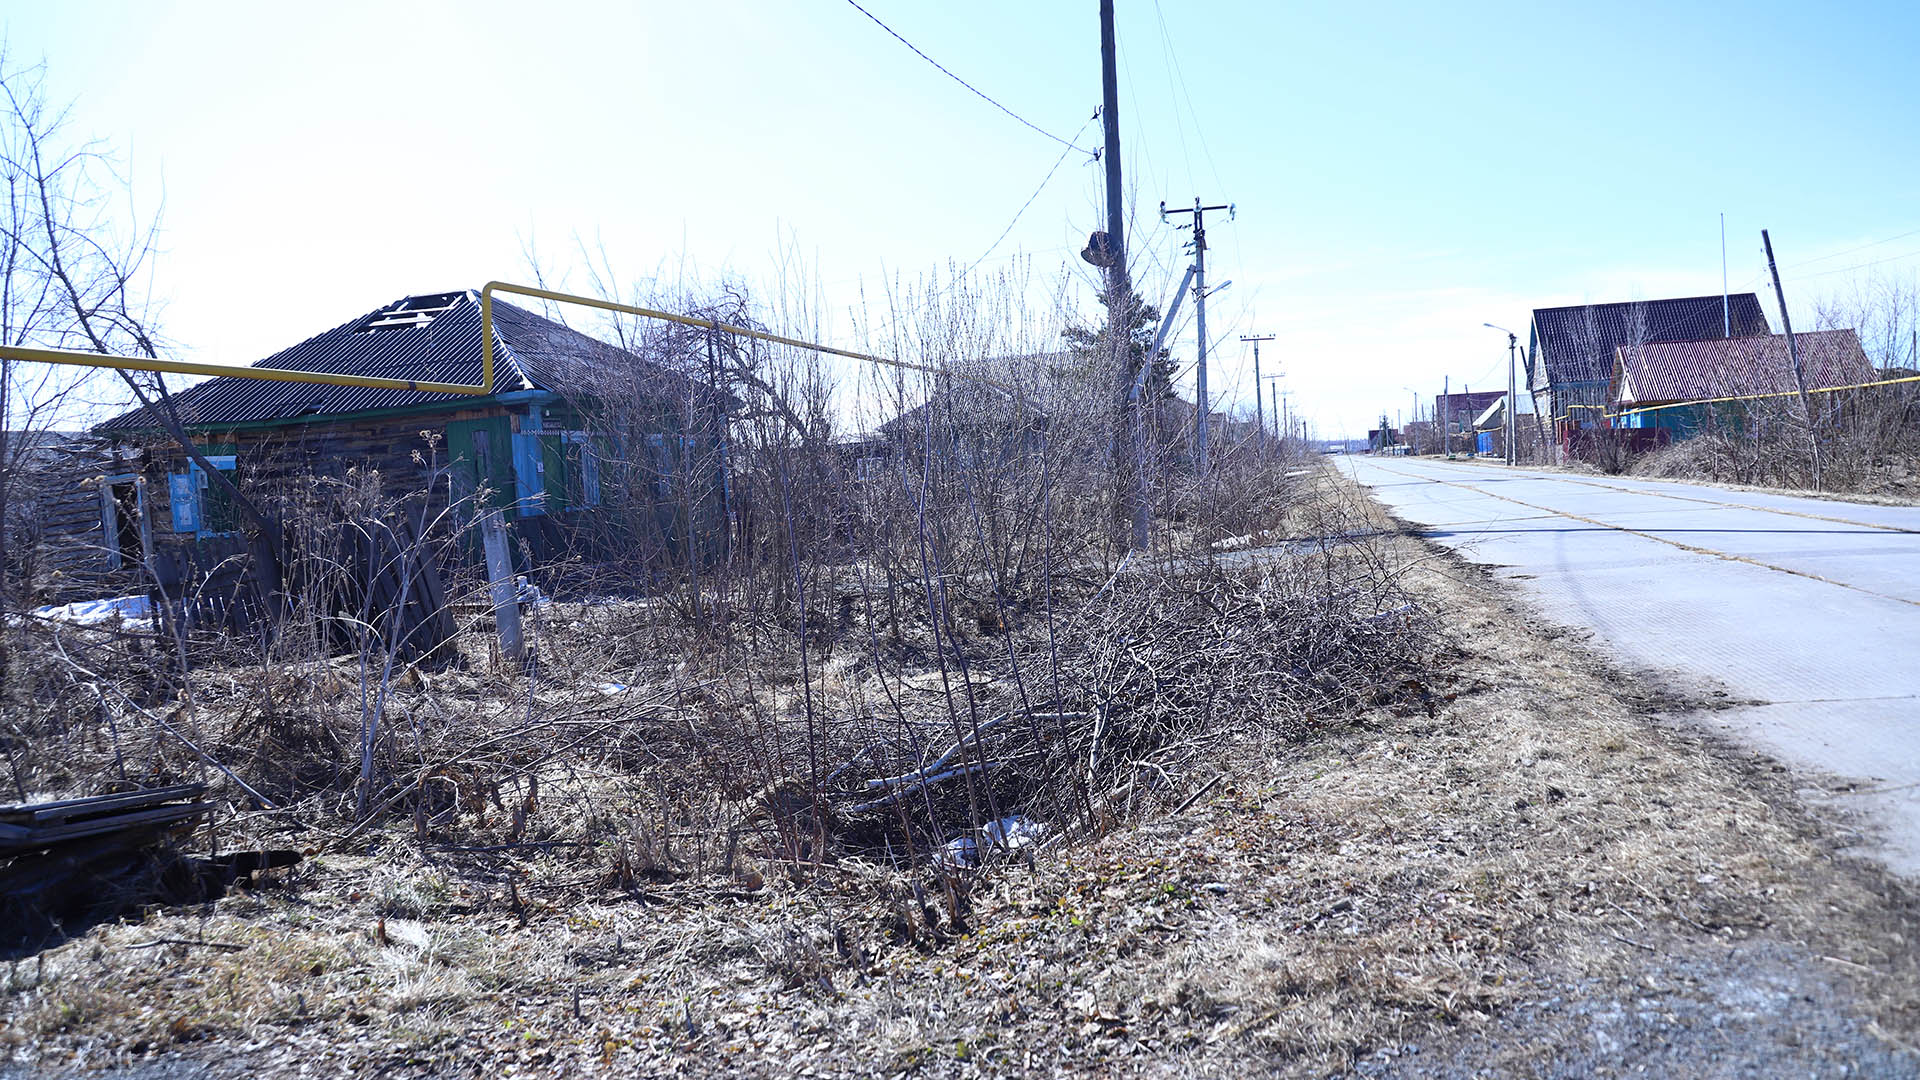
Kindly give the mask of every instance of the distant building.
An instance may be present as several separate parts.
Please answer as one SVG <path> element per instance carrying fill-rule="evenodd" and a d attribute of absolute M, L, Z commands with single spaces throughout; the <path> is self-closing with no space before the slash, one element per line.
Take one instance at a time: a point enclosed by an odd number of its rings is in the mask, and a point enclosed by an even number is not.
<path fill-rule="evenodd" d="M 1458 393 L 1446 393 L 1435 395 L 1435 424 L 1445 429 L 1448 434 L 1447 449 L 1453 452 L 1474 452 L 1472 434 L 1477 430 L 1475 421 L 1485 410 L 1506 396 L 1503 390 L 1473 392 L 1464 389 Z"/>

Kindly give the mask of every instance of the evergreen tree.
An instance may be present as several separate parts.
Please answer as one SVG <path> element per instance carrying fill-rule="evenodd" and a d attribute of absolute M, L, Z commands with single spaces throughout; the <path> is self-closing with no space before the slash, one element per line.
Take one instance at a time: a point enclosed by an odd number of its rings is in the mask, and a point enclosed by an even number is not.
<path fill-rule="evenodd" d="M 1072 374 L 1084 376 L 1107 370 L 1110 362 L 1109 321 L 1103 319 L 1097 329 L 1076 326 L 1064 330 L 1063 337 L 1073 358 Z M 1131 305 L 1132 315 L 1128 329 L 1128 371 L 1135 371 L 1153 342 L 1161 318 L 1157 309 L 1136 294 Z M 1148 374 L 1145 398 L 1148 403 L 1173 397 L 1172 377 L 1173 367 L 1170 357 L 1164 354 L 1154 359 Z M 1104 308 L 1108 302 L 1103 295 L 1099 300 Z"/>

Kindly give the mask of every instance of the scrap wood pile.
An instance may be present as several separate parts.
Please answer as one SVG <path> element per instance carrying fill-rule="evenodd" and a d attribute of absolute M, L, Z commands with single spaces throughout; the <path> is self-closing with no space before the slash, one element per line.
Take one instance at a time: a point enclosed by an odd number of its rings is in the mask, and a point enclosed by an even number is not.
<path fill-rule="evenodd" d="M 171 835 L 198 825 L 214 808 L 203 800 L 205 785 L 186 784 L 47 802 L 0 806 L 0 924 L 6 937 L 29 937 L 65 918 L 104 915 L 146 902 L 196 900 L 218 895 L 236 874 L 298 861 L 292 852 L 247 852 L 206 860 L 183 859 L 166 846 Z"/>

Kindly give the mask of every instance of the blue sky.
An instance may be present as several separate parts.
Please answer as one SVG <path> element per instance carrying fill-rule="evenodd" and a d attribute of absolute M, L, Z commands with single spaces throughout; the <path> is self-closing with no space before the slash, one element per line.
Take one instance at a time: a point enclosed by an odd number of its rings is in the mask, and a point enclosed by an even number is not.
<path fill-rule="evenodd" d="M 401 295 L 524 277 L 524 240 L 564 267 L 580 234 L 605 247 L 624 276 L 724 272 L 764 281 L 797 255 L 833 313 L 890 279 L 973 263 L 1004 230 L 1060 156 L 1061 146 L 1011 120 L 928 66 L 843 0 L 631 5 L 19 3 L 3 9 L 13 60 L 46 59 L 51 96 L 76 101 L 72 131 L 118 145 L 145 202 L 165 196 L 164 250 L 155 273 L 169 335 L 194 355 L 253 360 Z M 1283 365 L 1295 407 L 1333 436 L 1440 386 L 1504 381 L 1504 340 L 1481 322 L 1523 328 L 1532 306 L 1718 292 L 1722 210 L 1734 289 L 1762 287 L 1759 228 L 1771 228 L 1796 316 L 1877 274 L 1912 278 L 1920 264 L 1920 157 L 1913 108 L 1920 99 L 1920 6 L 1903 4 L 1204 4 L 1119 0 L 1123 140 L 1143 292 L 1158 303 L 1174 282 L 1181 239 L 1151 212 L 1156 203 L 1235 202 L 1237 219 L 1211 222 L 1210 277 L 1235 282 L 1210 309 L 1215 394 L 1246 402 L 1252 381 L 1239 333 L 1275 333 L 1262 358 Z M 1042 128 L 1094 146 L 1099 95 L 1097 3 L 861 3 L 934 58 Z M 1071 153 L 982 268 L 1024 257 L 1035 275 L 1074 274 L 1076 301 L 1091 307 L 1077 250 L 1102 217 L 1099 167 Z M 1192 361 L 1191 323 L 1175 352 Z"/>

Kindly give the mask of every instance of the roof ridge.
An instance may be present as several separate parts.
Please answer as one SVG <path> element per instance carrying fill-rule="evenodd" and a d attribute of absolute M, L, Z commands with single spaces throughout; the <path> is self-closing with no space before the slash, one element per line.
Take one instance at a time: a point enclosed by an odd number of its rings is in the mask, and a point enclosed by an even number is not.
<path fill-rule="evenodd" d="M 1649 300 L 1635 300 L 1590 302 L 1531 309 L 1535 313 L 1555 312 L 1595 308 L 1629 307 L 1635 305 L 1646 305 L 1706 301 L 1747 297 L 1759 298 L 1755 291 L 1748 291 L 1680 297 L 1666 297 Z"/>

